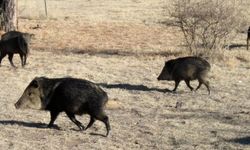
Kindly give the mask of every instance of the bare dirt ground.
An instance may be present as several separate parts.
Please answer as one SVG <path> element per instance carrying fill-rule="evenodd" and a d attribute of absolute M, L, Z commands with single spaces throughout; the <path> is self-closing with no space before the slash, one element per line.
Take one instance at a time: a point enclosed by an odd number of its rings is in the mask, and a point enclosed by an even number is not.
<path fill-rule="evenodd" d="M 183 49 L 178 29 L 171 27 L 164 27 L 156 23 L 158 19 L 150 20 L 150 16 L 142 13 L 153 14 L 155 6 L 163 2 L 161 0 L 144 2 L 139 0 L 131 1 L 119 1 L 112 0 L 99 2 L 89 1 L 82 1 L 81 5 L 76 5 L 74 12 L 68 18 L 50 19 L 23 19 L 19 21 L 21 31 L 34 33 L 36 36 L 31 45 L 32 50 L 28 58 L 28 65 L 21 69 L 19 57 L 15 54 L 14 61 L 18 68 L 12 69 L 6 56 L 0 68 L 1 75 L 0 80 L 0 115 L 1 140 L 0 145 L 1 149 L 35 149 L 147 149 L 250 149 L 250 95 L 249 91 L 250 85 L 250 53 L 243 47 L 226 51 L 224 60 L 220 62 L 211 62 L 212 68 L 210 76 L 211 94 L 209 96 L 204 86 L 196 92 L 191 92 L 182 81 L 177 93 L 163 92 L 164 88 L 173 89 L 173 82 L 160 82 L 156 79 L 166 60 L 187 54 Z M 111 130 L 109 137 L 102 137 L 106 132 L 104 124 L 97 121 L 92 128 L 82 132 L 62 113 L 55 122 L 61 130 L 44 128 L 50 119 L 49 112 L 34 110 L 16 110 L 14 105 L 30 81 L 36 76 L 59 77 L 70 76 L 90 80 L 101 86 L 109 94 L 109 101 L 106 111 L 110 118 Z M 90 121 L 88 115 L 76 117 L 85 125 Z M 244 44 L 245 34 L 238 34 L 237 43 Z M 124 3 L 124 11 L 132 7 L 132 15 L 122 12 Z M 61 5 L 54 6 L 55 12 L 62 11 Z M 110 19 L 97 16 L 103 14 L 114 17 Z M 34 6 L 28 1 L 21 1 L 20 5 L 27 4 Z M 104 8 L 112 13 L 108 15 L 104 11 L 98 7 Z M 127 15 L 129 19 L 121 18 L 121 12 Z M 38 23 L 41 28 L 32 30 Z M 197 82 L 193 81 L 192 85 L 197 87 Z M 58 3 L 63 1 L 56 0 L 51 2 Z M 93 13 L 89 16 L 79 14 Z M 64 3 L 73 4 L 69 0 Z"/>

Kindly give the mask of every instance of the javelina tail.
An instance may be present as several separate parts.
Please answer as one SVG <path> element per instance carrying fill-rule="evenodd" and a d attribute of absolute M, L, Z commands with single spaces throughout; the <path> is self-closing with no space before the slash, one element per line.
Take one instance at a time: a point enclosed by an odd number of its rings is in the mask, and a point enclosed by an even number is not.
<path fill-rule="evenodd" d="M 21 50 L 24 54 L 28 55 L 29 51 L 28 44 L 26 40 L 21 36 L 19 37 L 18 38 L 18 43 Z"/>
<path fill-rule="evenodd" d="M 203 64 L 199 66 L 205 70 L 209 71 L 211 69 L 211 65 L 210 64 L 206 59 L 202 59 Z"/>
<path fill-rule="evenodd" d="M 105 94 L 103 98 L 103 106 L 105 106 L 107 104 L 108 100 L 108 96 L 105 92 Z"/>
<path fill-rule="evenodd" d="M 207 65 L 207 69 L 210 70 L 211 68 L 210 62 L 209 64 L 206 60 Z"/>

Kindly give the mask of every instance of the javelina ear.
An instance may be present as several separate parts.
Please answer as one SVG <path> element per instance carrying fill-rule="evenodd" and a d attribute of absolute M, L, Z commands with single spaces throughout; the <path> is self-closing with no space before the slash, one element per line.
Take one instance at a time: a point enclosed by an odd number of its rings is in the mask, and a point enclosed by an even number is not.
<path fill-rule="evenodd" d="M 46 95 L 45 96 L 43 102 L 43 107 L 46 108 L 50 101 L 53 96 L 56 89 L 61 83 L 62 82 L 59 82 L 55 83 L 55 85 L 51 88 L 53 89 L 50 89 L 49 93 Z"/>
<path fill-rule="evenodd" d="M 34 80 L 29 84 L 33 87 L 38 88 L 39 86 L 39 84 L 37 80 Z"/>
<path fill-rule="evenodd" d="M 35 77 L 30 84 L 32 86 L 36 88 L 41 87 L 42 87 L 42 82 L 43 84 L 44 77 Z"/>

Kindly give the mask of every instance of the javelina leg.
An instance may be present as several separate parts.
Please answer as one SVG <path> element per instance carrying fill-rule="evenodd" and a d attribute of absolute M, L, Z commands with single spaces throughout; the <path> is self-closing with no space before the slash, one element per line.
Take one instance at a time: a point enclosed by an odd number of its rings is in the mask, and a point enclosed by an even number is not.
<path fill-rule="evenodd" d="M 92 116 L 90 116 L 90 121 L 85 129 L 86 130 L 90 127 L 92 126 L 96 119 Z"/>
<path fill-rule="evenodd" d="M 100 120 L 101 121 L 105 124 L 106 128 L 107 131 L 106 136 L 108 136 L 110 130 L 111 130 L 109 122 L 109 119 L 107 115 L 103 112 L 101 113 L 97 116 L 96 115 L 96 119 Z"/>
<path fill-rule="evenodd" d="M 199 83 L 196 89 L 196 91 L 199 89 L 202 84 L 203 83 L 201 79 L 198 80 Z"/>
<path fill-rule="evenodd" d="M 247 37 L 247 51 L 249 47 L 249 39 Z"/>
<path fill-rule="evenodd" d="M 77 120 L 76 119 L 74 114 L 67 112 L 66 113 L 68 117 L 69 117 L 71 121 L 75 123 L 79 128 L 80 130 L 84 130 L 85 127 L 81 124 L 82 123 Z"/>
<path fill-rule="evenodd" d="M 2 59 L 7 55 L 2 55 L 0 58 L 0 67 L 1 65 Z"/>
<path fill-rule="evenodd" d="M 20 56 L 22 67 L 24 67 L 24 62 L 23 55 L 21 54 L 19 54 Z"/>
<path fill-rule="evenodd" d="M 26 63 L 27 57 L 25 53 L 23 57 L 24 57 L 24 65 L 26 65 Z"/>
<path fill-rule="evenodd" d="M 174 87 L 173 92 L 175 92 L 180 82 L 180 80 L 175 80 L 175 89 Z"/>
<path fill-rule="evenodd" d="M 51 116 L 51 119 L 48 125 L 49 128 L 53 127 L 54 122 L 59 114 L 59 112 L 50 111 L 52 112 L 50 112 Z"/>
<path fill-rule="evenodd" d="M 10 63 L 12 67 L 16 67 L 13 63 L 12 58 L 13 60 L 13 55 L 15 54 L 8 54 L 8 58 Z"/>
<path fill-rule="evenodd" d="M 193 87 L 190 85 L 190 81 L 189 80 L 185 80 L 186 85 L 190 88 L 191 91 L 193 91 Z"/>
<path fill-rule="evenodd" d="M 209 96 L 210 94 L 209 81 L 204 81 L 204 85 L 205 85 L 208 91 Z"/>
<path fill-rule="evenodd" d="M 203 79 L 199 79 L 198 82 L 199 80 L 199 84 L 196 89 L 197 91 L 203 83 L 206 87 L 210 95 L 210 93 L 209 82 Z"/>

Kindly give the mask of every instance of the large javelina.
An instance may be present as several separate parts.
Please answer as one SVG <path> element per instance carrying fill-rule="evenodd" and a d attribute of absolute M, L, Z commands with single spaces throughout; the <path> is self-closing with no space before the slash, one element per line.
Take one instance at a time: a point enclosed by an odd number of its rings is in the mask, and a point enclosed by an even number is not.
<path fill-rule="evenodd" d="M 1 40 L 0 43 L 0 65 L 2 60 L 6 55 L 8 55 L 9 61 L 12 66 L 15 67 L 15 66 L 12 60 L 15 53 L 18 53 L 20 55 L 22 66 L 26 65 L 26 61 L 28 53 L 28 45 L 25 39 L 21 36 L 19 36 L 6 40 Z"/>
<path fill-rule="evenodd" d="M 54 78 L 50 79 L 45 77 L 38 77 L 33 79 L 24 92 L 20 99 L 14 104 L 17 109 L 23 109 L 27 108 L 36 109 L 46 110 L 50 111 L 51 117 L 48 127 L 52 127 L 54 122 L 59 114 L 61 112 L 65 112 L 72 122 L 73 122 L 78 126 L 80 130 L 85 130 L 93 125 L 96 120 L 100 120 L 105 124 L 107 132 L 105 136 L 108 136 L 110 129 L 109 120 L 103 109 L 108 100 L 107 94 L 99 87 L 95 84 L 89 81 L 81 79 L 69 78 Z M 90 114 L 90 121 L 86 128 L 77 120 L 76 121 L 75 115 L 81 115 L 84 114 Z"/>
<path fill-rule="evenodd" d="M 196 89 L 197 90 L 199 89 L 202 84 L 204 84 L 206 86 L 209 93 L 210 94 L 209 82 L 207 79 L 207 75 L 211 67 L 209 63 L 205 60 L 199 57 L 193 57 L 189 56 L 191 57 L 184 57 L 170 60 L 166 62 L 165 61 L 165 65 L 161 73 L 158 78 L 158 80 L 166 80 L 170 81 L 174 80 L 175 82 L 175 87 L 173 90 L 175 92 L 181 80 L 184 80 L 186 84 L 190 89 L 192 92 L 193 88 L 190 84 L 190 81 L 193 80 L 197 79 L 199 83 L 199 84 Z"/>

